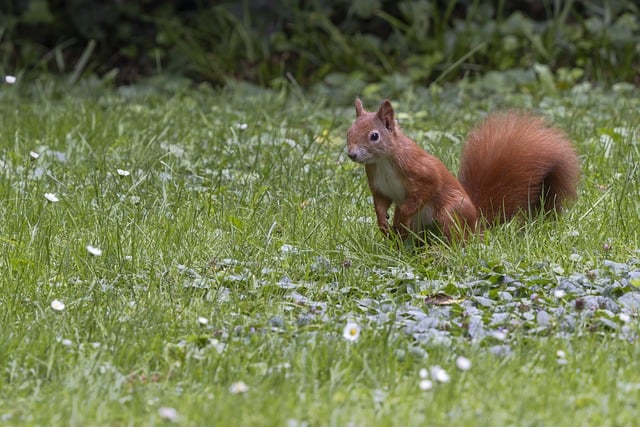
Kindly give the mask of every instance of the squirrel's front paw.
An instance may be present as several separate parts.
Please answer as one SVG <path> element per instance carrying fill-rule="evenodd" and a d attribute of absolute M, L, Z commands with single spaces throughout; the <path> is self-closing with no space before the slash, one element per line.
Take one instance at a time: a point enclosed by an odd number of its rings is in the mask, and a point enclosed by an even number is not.
<path fill-rule="evenodd" d="M 388 236 L 390 231 L 390 227 L 388 222 L 386 221 L 379 221 L 378 224 L 379 230 L 386 236 Z"/>
<path fill-rule="evenodd" d="M 391 231 L 393 235 L 398 236 L 401 240 L 405 240 L 407 236 L 408 232 L 406 227 L 407 226 L 403 225 L 395 226 L 395 225 L 391 227 Z"/>

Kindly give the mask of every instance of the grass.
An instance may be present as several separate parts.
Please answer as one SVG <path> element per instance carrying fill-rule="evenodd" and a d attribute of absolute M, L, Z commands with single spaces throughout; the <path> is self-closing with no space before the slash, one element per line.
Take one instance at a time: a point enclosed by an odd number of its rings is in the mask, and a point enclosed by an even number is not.
<path fill-rule="evenodd" d="M 350 105 L 335 105 L 318 96 L 230 87 L 226 89 L 141 87 L 111 91 L 91 87 L 60 94 L 54 86 L 0 86 L 0 246 L 0 420 L 7 425 L 417 425 L 632 425 L 637 417 L 640 374 L 633 363 L 640 355 L 638 314 L 640 199 L 637 113 L 640 100 L 639 90 L 623 86 L 612 89 L 580 86 L 554 95 L 540 90 L 482 95 L 482 87 L 462 82 L 439 93 L 417 90 L 394 103 L 405 131 L 455 169 L 463 135 L 486 111 L 508 107 L 534 108 L 551 117 L 574 138 L 584 164 L 579 201 L 557 221 L 512 222 L 490 230 L 485 237 L 461 246 L 398 250 L 378 234 L 362 168 L 348 161 L 343 151 L 345 133 L 355 114 Z M 451 380 L 421 391 L 421 370 L 441 366 Z M 360 337 L 352 343 L 343 338 L 343 328 L 350 319 L 361 325 Z M 452 305 L 431 304 L 429 297 L 445 294 L 458 300 Z M 465 356 L 473 364 L 467 371 L 456 368 L 456 357 Z M 246 392 L 232 393 L 239 381 L 249 386 Z M 52 308 L 54 299 L 65 303 L 62 311 Z M 101 256 L 91 255 L 87 245 L 101 249 Z M 58 202 L 47 201 L 45 193 L 56 194 Z"/>

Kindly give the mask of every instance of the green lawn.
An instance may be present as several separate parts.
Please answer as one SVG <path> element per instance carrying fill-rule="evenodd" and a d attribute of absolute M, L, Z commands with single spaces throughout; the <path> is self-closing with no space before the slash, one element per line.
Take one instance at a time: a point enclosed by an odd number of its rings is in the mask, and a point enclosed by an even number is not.
<path fill-rule="evenodd" d="M 265 91 L 236 86 L 225 89 L 152 86 L 114 90 L 83 86 L 67 91 L 52 83 L 0 85 L 0 425 L 182 425 L 367 426 L 371 425 L 520 426 L 634 426 L 640 414 L 640 317 L 640 90 L 622 84 L 610 89 L 582 85 L 557 93 L 536 85 L 506 91 L 464 82 L 441 90 L 415 89 L 393 103 L 406 133 L 455 170 L 464 135 L 487 111 L 511 107 L 533 109 L 546 115 L 573 137 L 584 165 L 578 200 L 558 221 L 512 221 L 465 245 L 399 249 L 378 233 L 362 167 L 350 162 L 344 152 L 345 133 L 354 117 L 352 102 L 336 102 L 321 95 Z M 342 331 L 350 320 L 360 327 L 356 340 L 346 340 Z M 385 95 L 373 92 L 364 102 L 372 110 Z M 454 303 L 438 305 L 432 297 L 447 294 Z M 462 355 L 472 366 L 456 367 Z"/>

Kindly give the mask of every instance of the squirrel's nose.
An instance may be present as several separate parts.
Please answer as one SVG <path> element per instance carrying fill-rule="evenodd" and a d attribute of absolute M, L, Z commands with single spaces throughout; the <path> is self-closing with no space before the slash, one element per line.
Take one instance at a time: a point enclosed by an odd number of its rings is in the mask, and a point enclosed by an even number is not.
<path fill-rule="evenodd" d="M 354 152 L 348 152 L 348 155 L 351 160 L 355 160 L 357 158 L 357 154 Z"/>

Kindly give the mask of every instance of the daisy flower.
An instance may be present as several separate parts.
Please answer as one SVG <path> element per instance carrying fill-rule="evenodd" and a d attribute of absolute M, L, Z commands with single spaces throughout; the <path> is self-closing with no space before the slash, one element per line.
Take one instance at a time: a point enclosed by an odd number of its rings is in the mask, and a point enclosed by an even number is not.
<path fill-rule="evenodd" d="M 239 381 L 232 384 L 231 385 L 229 391 L 233 394 L 239 394 L 246 393 L 249 389 L 248 385 L 243 381 Z"/>
<path fill-rule="evenodd" d="M 555 289 L 553 293 L 556 298 L 561 299 L 566 296 L 566 292 L 564 290 L 560 289 Z"/>
<path fill-rule="evenodd" d="M 90 246 L 92 245 L 87 245 L 86 248 L 89 253 L 94 256 L 101 256 L 102 254 L 102 250 L 96 247 Z"/>
<path fill-rule="evenodd" d="M 343 336 L 347 341 L 354 342 L 358 340 L 361 330 L 360 326 L 355 322 L 353 321 L 348 321 L 343 331 Z"/>
<path fill-rule="evenodd" d="M 59 198 L 53 193 L 45 193 L 44 196 L 48 201 L 54 203 L 59 201 Z"/>
<path fill-rule="evenodd" d="M 436 365 L 431 368 L 431 377 L 436 381 L 442 383 L 446 383 L 450 381 L 450 377 L 448 373 L 442 368 L 440 366 Z"/>
<path fill-rule="evenodd" d="M 456 364 L 457 368 L 463 371 L 466 371 L 470 369 L 472 364 L 471 365 L 471 361 L 467 358 L 463 356 L 459 356 L 456 360 Z"/>
<path fill-rule="evenodd" d="M 158 415 L 163 419 L 173 422 L 177 421 L 180 418 L 176 409 L 171 407 L 160 407 L 158 410 Z"/>
<path fill-rule="evenodd" d="M 65 304 L 61 301 L 57 299 L 54 299 L 51 303 L 51 308 L 56 311 L 63 311 L 65 308 Z"/>
<path fill-rule="evenodd" d="M 433 383 L 431 380 L 427 379 L 423 379 L 419 382 L 419 386 L 420 390 L 424 391 L 428 391 L 432 389 L 433 387 Z"/>

